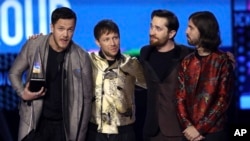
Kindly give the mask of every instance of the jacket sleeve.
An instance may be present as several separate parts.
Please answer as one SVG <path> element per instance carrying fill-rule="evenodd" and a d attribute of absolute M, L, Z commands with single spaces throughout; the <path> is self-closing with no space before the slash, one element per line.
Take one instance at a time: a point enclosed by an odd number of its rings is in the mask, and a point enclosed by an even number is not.
<path fill-rule="evenodd" d="M 181 66 L 178 73 L 178 80 L 176 93 L 177 105 L 177 114 L 179 118 L 181 124 L 184 129 L 188 128 L 187 127 L 192 125 L 190 118 L 186 109 L 187 107 L 185 100 L 187 95 L 185 87 L 184 78 L 184 73 L 185 61 L 186 60 L 182 61 Z"/>
<path fill-rule="evenodd" d="M 146 84 L 144 76 L 144 74 L 142 66 L 139 61 L 136 57 L 129 57 L 131 56 L 127 57 L 126 62 L 121 65 L 121 69 L 125 72 L 129 73 L 130 74 L 136 79 L 135 82 L 136 85 L 142 87 L 142 88 L 146 88 Z"/>
<path fill-rule="evenodd" d="M 136 79 L 136 85 L 141 86 L 139 87 L 147 88 L 144 75 L 143 68 L 141 64 L 138 59 L 134 57 L 133 59 L 132 57 L 135 68 L 134 66 L 135 71 L 134 69 L 134 71 Z"/>
<path fill-rule="evenodd" d="M 212 104 L 208 113 L 202 118 L 196 126 L 196 129 L 201 133 L 205 133 L 212 127 L 213 127 L 215 122 L 224 115 L 229 106 L 231 99 L 233 90 L 232 90 L 234 74 L 232 63 L 229 59 L 228 60 L 223 62 L 221 68 L 221 72 L 220 70 L 219 77 L 217 87 L 217 95 L 215 99 L 214 98 L 213 106 Z M 215 121 L 211 123 L 207 121 Z"/>
<path fill-rule="evenodd" d="M 28 51 L 28 43 L 27 43 L 25 44 L 24 44 L 20 52 L 16 58 L 9 71 L 9 79 L 13 88 L 17 93 L 21 98 L 21 93 L 23 92 L 24 88 L 24 86 L 22 80 L 23 73 L 29 68 Z"/>
<path fill-rule="evenodd" d="M 77 140 L 78 141 L 84 141 L 86 137 L 86 135 L 89 119 L 90 121 L 91 111 L 91 105 L 93 93 L 93 82 L 92 69 L 90 57 L 86 52 L 82 57 L 82 64 L 81 62 L 83 72 L 82 79 L 84 86 L 83 107 L 84 105 L 83 110 L 82 119 L 80 129 L 78 132 L 79 132 L 79 136 Z"/>

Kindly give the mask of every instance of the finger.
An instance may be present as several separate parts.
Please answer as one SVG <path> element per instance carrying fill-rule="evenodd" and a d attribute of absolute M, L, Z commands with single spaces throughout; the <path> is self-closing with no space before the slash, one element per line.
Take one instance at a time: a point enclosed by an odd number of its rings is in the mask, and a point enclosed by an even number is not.
<path fill-rule="evenodd" d="M 185 136 L 189 141 L 189 137 L 187 133 L 186 132 L 182 134 Z"/>
<path fill-rule="evenodd" d="M 39 91 L 40 95 L 44 90 L 46 88 L 42 87 L 41 88 Z"/>
<path fill-rule="evenodd" d="M 38 97 L 40 96 L 40 93 L 35 93 L 35 96 Z"/>
<path fill-rule="evenodd" d="M 193 140 L 195 141 L 199 141 L 203 139 L 203 136 L 200 135 Z"/>
<path fill-rule="evenodd" d="M 43 92 L 42 92 L 40 96 L 44 96 L 45 95 L 45 91 Z"/>
<path fill-rule="evenodd" d="M 28 81 L 25 86 L 27 89 L 29 87 L 30 83 Z"/>
<path fill-rule="evenodd" d="M 191 136 L 187 135 L 189 134 L 184 134 L 185 137 L 189 140 L 191 140 Z"/>
<path fill-rule="evenodd" d="M 36 93 L 37 96 L 41 96 L 40 97 L 45 95 L 46 89 L 43 87 L 39 90 L 40 91 Z"/>

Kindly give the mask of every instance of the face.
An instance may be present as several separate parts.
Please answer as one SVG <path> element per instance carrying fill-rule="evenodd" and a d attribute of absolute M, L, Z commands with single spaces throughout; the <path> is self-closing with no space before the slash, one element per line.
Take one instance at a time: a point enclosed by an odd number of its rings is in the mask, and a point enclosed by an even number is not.
<path fill-rule="evenodd" d="M 51 23 L 51 27 L 52 35 L 51 42 L 50 42 L 53 49 L 59 52 L 65 50 L 69 44 L 73 36 L 74 31 L 75 27 L 75 20 L 73 19 L 59 19 L 53 26 Z"/>
<path fill-rule="evenodd" d="M 197 46 L 199 45 L 199 41 L 200 35 L 198 28 L 195 26 L 191 20 L 189 20 L 187 30 L 186 28 L 186 32 L 187 40 L 189 45 Z"/>
<path fill-rule="evenodd" d="M 173 37 L 172 32 L 171 35 L 168 29 L 165 25 L 166 25 L 167 21 L 165 18 L 157 17 L 156 16 L 151 20 L 150 31 L 150 45 L 157 46 L 164 46 L 167 42 L 169 39 Z"/>
<path fill-rule="evenodd" d="M 102 52 L 108 61 L 109 60 L 114 60 L 119 51 L 120 47 L 120 39 L 118 34 L 117 33 L 109 32 L 111 33 L 106 33 L 102 34 L 98 40 L 96 40 L 96 44 L 100 47 Z"/>

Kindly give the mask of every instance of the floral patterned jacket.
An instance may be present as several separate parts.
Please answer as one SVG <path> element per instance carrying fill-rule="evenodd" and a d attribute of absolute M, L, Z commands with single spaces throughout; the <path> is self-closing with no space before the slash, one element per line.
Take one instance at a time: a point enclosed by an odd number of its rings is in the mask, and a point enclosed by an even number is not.
<path fill-rule="evenodd" d="M 98 132 L 102 133 L 113 134 L 118 134 L 118 126 L 122 126 L 127 125 L 134 123 L 135 119 L 135 106 L 134 95 L 135 85 L 137 85 L 145 88 L 146 86 L 143 73 L 142 68 L 137 58 L 125 55 L 121 55 L 120 59 L 117 59 L 115 63 L 110 66 L 109 65 L 106 59 L 102 58 L 98 53 L 89 53 L 92 61 L 92 65 L 94 82 L 94 91 L 93 95 L 94 99 L 92 105 L 92 114 L 90 122 L 98 125 Z"/>
<path fill-rule="evenodd" d="M 231 61 L 226 54 L 220 51 L 216 51 L 207 56 L 200 56 L 195 52 L 186 57 L 182 62 L 178 77 L 179 85 L 177 92 L 177 103 L 178 115 L 180 119 L 182 125 L 185 130 L 189 125 L 193 125 L 201 134 L 208 133 L 216 132 L 222 130 L 226 120 L 226 111 L 229 106 L 232 93 L 233 81 L 233 69 Z"/>

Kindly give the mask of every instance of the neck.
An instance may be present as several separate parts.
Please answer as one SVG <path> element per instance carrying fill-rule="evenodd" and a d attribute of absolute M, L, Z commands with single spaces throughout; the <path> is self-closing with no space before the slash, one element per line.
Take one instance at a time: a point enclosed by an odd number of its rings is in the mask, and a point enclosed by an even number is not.
<path fill-rule="evenodd" d="M 211 52 L 211 51 L 205 48 L 201 47 L 197 47 L 197 51 L 200 56 L 206 56 L 212 53 Z"/>
<path fill-rule="evenodd" d="M 58 52 L 62 52 L 63 50 L 63 49 L 59 47 L 57 43 L 56 43 L 54 38 L 52 34 L 51 34 L 49 38 L 49 45 L 51 46 L 54 51 Z"/>
<path fill-rule="evenodd" d="M 158 46 L 156 47 L 158 52 L 167 52 L 173 49 L 175 45 L 174 42 L 175 41 L 169 40 L 168 40 L 166 44 L 162 46 Z"/>
<path fill-rule="evenodd" d="M 99 52 L 99 54 L 100 56 L 105 59 L 109 61 L 113 61 L 116 60 L 116 56 L 109 56 L 105 54 L 101 49 Z"/>

